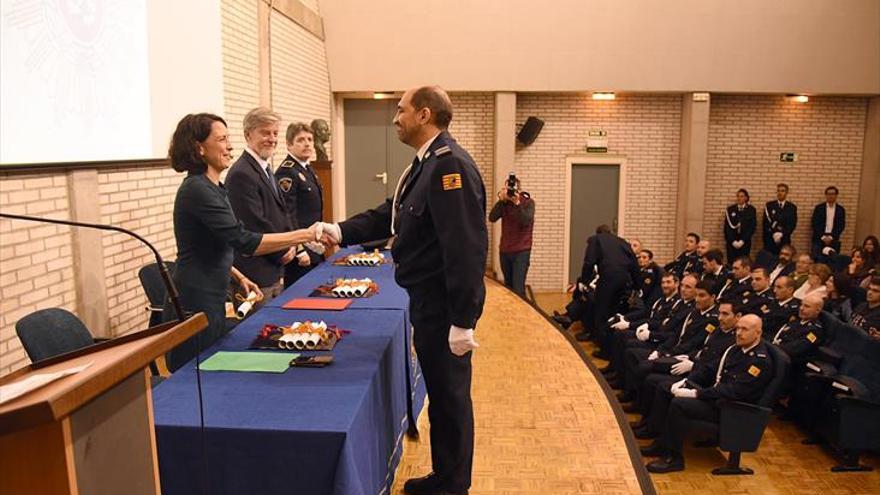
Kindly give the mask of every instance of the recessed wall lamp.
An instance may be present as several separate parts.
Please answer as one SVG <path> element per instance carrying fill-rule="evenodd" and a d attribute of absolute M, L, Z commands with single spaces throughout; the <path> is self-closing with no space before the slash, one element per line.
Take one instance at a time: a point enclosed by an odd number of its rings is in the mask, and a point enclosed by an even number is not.
<path fill-rule="evenodd" d="M 374 92 L 373 95 L 373 99 L 379 100 L 386 99 L 390 99 L 394 98 L 394 93 L 389 91 L 390 92 Z"/>
<path fill-rule="evenodd" d="M 593 92 L 592 95 L 592 99 L 595 100 L 615 100 L 615 93 L 613 92 Z"/>
<path fill-rule="evenodd" d="M 809 101 L 809 97 L 806 95 L 786 95 L 788 96 L 786 98 L 790 101 L 800 103 L 806 103 Z"/>

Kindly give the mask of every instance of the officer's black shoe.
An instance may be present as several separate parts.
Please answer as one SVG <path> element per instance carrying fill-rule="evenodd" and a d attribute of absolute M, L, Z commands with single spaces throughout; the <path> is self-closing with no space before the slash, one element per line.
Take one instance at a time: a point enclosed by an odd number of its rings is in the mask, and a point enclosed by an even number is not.
<path fill-rule="evenodd" d="M 617 395 L 617 400 L 621 403 L 631 402 L 635 399 L 635 395 L 633 392 L 629 391 L 625 391 Z"/>
<path fill-rule="evenodd" d="M 609 353 L 601 349 L 596 349 L 598 350 L 593 351 L 592 356 L 593 357 L 604 360 L 610 360 L 610 356 L 611 357 Z"/>
<path fill-rule="evenodd" d="M 598 368 L 598 371 L 604 374 L 614 373 L 615 371 L 611 365 L 610 364 L 603 367 Z"/>
<path fill-rule="evenodd" d="M 629 422 L 629 424 L 630 428 L 634 431 L 639 428 L 646 426 L 648 423 L 648 421 L 646 417 L 638 421 Z"/>
<path fill-rule="evenodd" d="M 631 403 L 629 403 L 623 404 L 622 408 L 625 413 L 630 413 L 632 414 L 641 412 L 638 404 L 634 402 Z"/>
<path fill-rule="evenodd" d="M 610 387 L 614 389 L 621 390 L 623 387 L 623 381 L 618 378 L 614 377 L 616 378 L 606 378 L 606 381 Z"/>
<path fill-rule="evenodd" d="M 442 492 L 442 484 L 439 476 L 434 473 L 431 473 L 426 476 L 419 478 L 412 478 L 407 480 L 404 485 L 404 493 L 408 495 L 436 495 Z"/>
<path fill-rule="evenodd" d="M 553 311 L 553 320 L 563 328 L 567 330 L 571 326 L 573 322 L 572 322 L 571 318 L 564 314 L 559 313 L 558 311 Z"/>
<path fill-rule="evenodd" d="M 656 440 L 649 445 L 640 449 L 641 455 L 645 457 L 655 457 L 664 456 L 668 453 L 667 449 L 663 448 Z"/>
<path fill-rule="evenodd" d="M 576 340 L 580 342 L 586 342 L 590 340 L 590 336 L 589 332 L 584 331 L 579 333 L 575 335 Z"/>
<path fill-rule="evenodd" d="M 635 437 L 638 439 L 652 439 L 657 438 L 658 434 L 649 426 L 644 426 L 634 431 Z"/>
<path fill-rule="evenodd" d="M 679 454 L 671 454 L 659 459 L 657 459 L 647 464 L 647 471 L 654 473 L 666 473 L 679 471 L 683 471 L 685 467 L 683 457 Z"/>

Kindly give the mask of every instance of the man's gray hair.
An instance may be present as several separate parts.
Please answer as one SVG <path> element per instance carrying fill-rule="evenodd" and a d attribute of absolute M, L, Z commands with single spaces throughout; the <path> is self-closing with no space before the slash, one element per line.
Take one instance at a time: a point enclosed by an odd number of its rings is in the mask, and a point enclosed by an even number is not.
<path fill-rule="evenodd" d="M 248 112 L 243 120 L 243 129 L 245 134 L 261 126 L 282 121 L 281 116 L 270 109 L 263 107 L 258 107 Z"/>

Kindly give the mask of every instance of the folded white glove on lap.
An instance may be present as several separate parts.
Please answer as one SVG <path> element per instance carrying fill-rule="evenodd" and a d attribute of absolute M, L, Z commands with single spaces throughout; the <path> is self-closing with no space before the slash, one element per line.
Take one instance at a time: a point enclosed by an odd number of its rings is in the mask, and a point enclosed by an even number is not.
<path fill-rule="evenodd" d="M 697 390 L 681 387 L 671 392 L 675 397 L 690 398 L 697 398 Z"/>
<path fill-rule="evenodd" d="M 639 341 L 645 341 L 650 337 L 650 332 L 648 329 L 648 323 L 642 323 L 636 330 L 636 336 Z"/>
<path fill-rule="evenodd" d="M 657 350 L 655 350 L 648 356 L 648 360 L 651 361 L 656 360 L 659 356 L 659 354 Z"/>
<path fill-rule="evenodd" d="M 480 346 L 477 343 L 474 338 L 474 333 L 473 329 L 465 329 L 452 325 L 449 331 L 449 335 L 448 339 L 450 351 L 457 356 L 462 356 Z"/>

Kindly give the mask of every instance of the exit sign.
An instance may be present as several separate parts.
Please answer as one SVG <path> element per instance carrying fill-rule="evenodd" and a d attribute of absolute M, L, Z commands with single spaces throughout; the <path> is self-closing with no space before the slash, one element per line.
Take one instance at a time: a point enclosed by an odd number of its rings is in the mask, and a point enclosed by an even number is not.
<path fill-rule="evenodd" d="M 779 161 L 782 162 L 793 162 L 797 161 L 797 153 L 793 152 L 784 152 L 779 154 Z"/>

